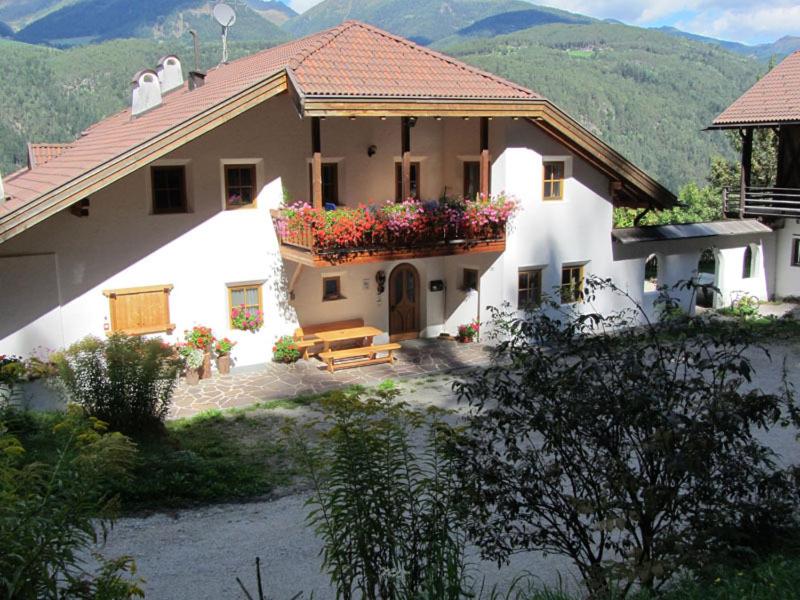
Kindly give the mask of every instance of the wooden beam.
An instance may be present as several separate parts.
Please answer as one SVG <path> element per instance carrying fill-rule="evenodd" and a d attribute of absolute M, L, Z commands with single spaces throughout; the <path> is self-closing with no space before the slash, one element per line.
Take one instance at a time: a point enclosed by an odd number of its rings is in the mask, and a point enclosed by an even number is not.
<path fill-rule="evenodd" d="M 311 123 L 312 137 L 312 204 L 314 208 L 322 208 L 323 204 L 322 191 L 322 165 L 321 142 L 321 122 L 319 117 L 312 117 Z"/>
<path fill-rule="evenodd" d="M 411 195 L 411 122 L 409 117 L 401 117 L 401 157 L 402 155 L 401 176 L 402 182 L 401 187 L 402 191 L 401 196 L 401 201 L 408 199 Z"/>
<path fill-rule="evenodd" d="M 751 184 L 752 160 L 753 134 L 753 128 L 744 128 L 740 133 L 742 140 L 742 150 L 740 180 L 740 200 L 739 217 L 744 219 L 746 196 L 747 190 Z"/>
<path fill-rule="evenodd" d="M 482 196 L 488 197 L 490 193 L 490 165 L 489 142 L 489 117 L 481 117 L 480 122 L 480 162 L 479 185 L 479 191 Z"/>

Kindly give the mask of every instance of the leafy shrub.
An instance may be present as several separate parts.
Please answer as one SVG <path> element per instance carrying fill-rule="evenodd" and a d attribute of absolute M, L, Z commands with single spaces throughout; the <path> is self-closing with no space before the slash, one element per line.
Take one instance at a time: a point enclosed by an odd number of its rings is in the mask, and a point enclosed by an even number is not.
<path fill-rule="evenodd" d="M 0 355 L 0 407 L 2 407 L 10 402 L 16 387 L 26 379 L 26 368 L 21 358 L 13 355 Z"/>
<path fill-rule="evenodd" d="M 10 411 L 0 413 L 0 558 L 0 593 L 4 598 L 27 599 L 95 598 L 118 599 L 143 596 L 137 585 L 125 576 L 135 572 L 135 564 L 127 557 L 111 560 L 93 554 L 99 566 L 95 574 L 87 570 L 85 560 L 100 535 L 105 536 L 115 505 L 114 498 L 105 493 L 110 481 L 125 480 L 136 452 L 134 445 L 120 433 L 106 433 L 105 424 L 95 419 L 86 417 L 80 408 L 73 406 L 48 434 L 57 447 L 58 460 L 51 464 L 26 459 L 26 451 L 13 429 L 24 423 L 26 416 Z"/>
<path fill-rule="evenodd" d="M 535 549 L 568 555 L 579 570 L 592 597 L 601 598 L 612 592 L 625 596 L 633 587 L 656 590 L 683 568 L 701 568 L 740 548 L 755 545 L 793 526 L 798 497 L 790 472 L 777 469 L 774 453 L 759 440 L 757 431 L 783 425 L 783 416 L 797 410 L 790 392 L 771 394 L 750 387 L 753 370 L 746 351 L 757 352 L 746 331 L 704 319 L 670 319 L 661 324 L 634 328 L 645 316 L 641 307 L 608 316 L 558 311 L 553 307 L 517 318 L 495 310 L 495 326 L 506 336 L 496 349 L 495 364 L 456 387 L 474 411 L 461 444 L 461 477 L 470 492 L 475 520 L 473 533 L 486 556 L 500 560 L 517 550 Z M 608 281 L 588 280 L 586 297 L 590 302 L 598 291 L 621 293 Z M 675 304 L 664 294 L 661 301 L 666 307 Z"/>
<path fill-rule="evenodd" d="M 290 336 L 284 336 L 278 339 L 272 349 L 273 351 L 273 359 L 275 362 L 288 363 L 293 363 L 300 359 L 301 354 L 298 347 L 294 339 Z"/>
<path fill-rule="evenodd" d="M 412 413 L 396 401 L 397 389 L 385 385 L 372 396 L 362 401 L 361 391 L 333 394 L 324 402 L 329 411 L 320 443 L 313 447 L 298 438 L 301 459 L 310 473 L 315 489 L 309 520 L 323 540 L 323 568 L 328 572 L 340 598 L 423 598 L 454 599 L 463 597 L 465 578 L 465 533 L 460 526 L 456 508 L 459 495 L 456 485 L 455 464 L 446 449 L 446 440 L 435 416 L 428 419 Z M 418 432 L 427 434 L 427 445 L 421 453 L 412 446 L 412 436 Z"/>
<path fill-rule="evenodd" d="M 754 317 L 758 315 L 760 302 L 756 297 L 744 294 L 732 300 L 730 307 L 721 310 L 719 311 L 723 314 L 745 319 Z"/>
<path fill-rule="evenodd" d="M 183 361 L 176 355 L 174 348 L 160 340 L 114 334 L 106 340 L 88 337 L 67 349 L 57 360 L 59 375 L 68 399 L 82 405 L 89 414 L 109 424 L 113 430 L 125 432 L 136 432 L 159 428 L 169 411 L 172 396 Z"/>

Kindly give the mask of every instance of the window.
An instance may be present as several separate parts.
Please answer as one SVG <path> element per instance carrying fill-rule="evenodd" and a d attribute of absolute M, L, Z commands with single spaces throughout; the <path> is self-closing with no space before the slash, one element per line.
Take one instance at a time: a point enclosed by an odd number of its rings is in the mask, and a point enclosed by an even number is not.
<path fill-rule="evenodd" d="M 480 191 L 480 162 L 476 161 L 467 161 L 463 163 L 463 194 L 465 198 L 475 199 Z"/>
<path fill-rule="evenodd" d="M 561 303 L 566 304 L 579 302 L 583 299 L 584 265 L 575 265 L 573 266 L 566 266 L 562 267 L 562 275 L 560 291 Z"/>
<path fill-rule="evenodd" d="M 235 209 L 245 207 L 255 207 L 257 191 L 256 184 L 256 170 L 254 165 L 225 165 L 225 193 L 226 209 Z"/>
<path fill-rule="evenodd" d="M 249 312 L 260 311 L 263 313 L 262 303 L 262 288 L 261 284 L 254 284 L 233 284 L 228 286 L 229 298 L 229 320 L 232 319 L 231 313 L 233 308 L 238 308 L 242 307 Z M 231 320 L 231 326 L 234 325 Z"/>
<path fill-rule="evenodd" d="M 755 257 L 755 253 L 752 246 L 748 246 L 744 250 L 744 257 L 742 260 L 742 279 L 749 279 L 753 277 L 753 273 L 755 270 L 753 267 L 753 260 Z"/>
<path fill-rule="evenodd" d="M 182 213 L 187 212 L 186 175 L 184 166 L 158 166 L 151 168 L 153 213 L 158 214 Z"/>
<path fill-rule="evenodd" d="M 339 276 L 332 277 L 327 277 L 323 278 L 323 301 L 330 301 L 342 299 L 344 298 L 341 293 L 341 280 Z"/>
<path fill-rule="evenodd" d="M 658 287 L 658 258 L 654 253 L 645 261 L 644 283 L 643 290 L 645 293 L 657 291 Z"/>
<path fill-rule="evenodd" d="M 557 162 L 543 162 L 544 177 L 543 200 L 563 200 L 565 164 L 562 160 Z"/>
<path fill-rule="evenodd" d="M 791 241 L 791 266 L 800 266 L 800 237 L 793 237 Z"/>
<path fill-rule="evenodd" d="M 339 202 L 338 163 L 334 162 L 323 162 L 321 166 L 322 184 L 322 200 L 323 206 L 329 204 L 338 206 Z M 313 165 L 309 165 L 310 198 L 313 198 Z"/>
<path fill-rule="evenodd" d="M 524 269 L 519 271 L 518 280 L 518 309 L 523 309 L 535 307 L 541 305 L 542 285 L 542 269 Z"/>
<path fill-rule="evenodd" d="M 411 198 L 418 199 L 420 198 L 420 193 L 421 185 L 420 181 L 421 169 L 419 162 L 412 162 L 410 166 L 410 194 Z M 405 200 L 402 196 L 402 163 L 398 161 L 395 165 L 395 199 L 399 202 Z"/>
<path fill-rule="evenodd" d="M 463 291 L 478 290 L 479 288 L 479 270 L 470 268 L 464 268 L 462 275 L 462 284 L 461 288 Z"/>
<path fill-rule="evenodd" d="M 170 285 L 158 285 L 154 286 L 109 290 L 102 292 L 109 300 L 109 308 L 111 332 L 120 332 L 132 335 L 137 335 L 162 332 L 172 333 L 176 326 L 170 322 L 169 295 L 174 286 Z"/>

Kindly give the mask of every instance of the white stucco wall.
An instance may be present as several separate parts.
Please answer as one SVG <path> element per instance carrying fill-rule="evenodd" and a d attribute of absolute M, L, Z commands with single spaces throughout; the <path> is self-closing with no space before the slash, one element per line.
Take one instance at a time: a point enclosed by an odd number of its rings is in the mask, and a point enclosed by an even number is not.
<path fill-rule="evenodd" d="M 775 263 L 775 294 L 779 297 L 800 297 L 800 266 L 792 265 L 792 242 L 800 237 L 800 219 L 786 219 L 783 223 L 783 228 L 777 230 L 776 234 Z"/>
<path fill-rule="evenodd" d="M 0 327 L 0 353 L 29 354 L 37 345 L 55 349 L 91 334 L 103 336 L 110 309 L 102 290 L 166 284 L 174 285 L 170 298 L 171 321 L 178 326 L 171 340 L 181 339 L 184 330 L 199 323 L 239 342 L 233 357 L 241 365 L 268 361 L 275 337 L 291 333 L 296 326 L 358 317 L 384 330 L 388 329 L 388 280 L 400 261 L 303 269 L 295 279 L 296 264 L 282 259 L 268 211 L 285 201 L 308 200 L 309 121 L 300 119 L 287 96 L 267 102 L 179 149 L 155 164 L 184 164 L 187 169 L 189 213 L 170 215 L 151 215 L 150 170 L 145 167 L 91 196 L 90 217 L 78 219 L 65 210 L 0 246 L 0 301 L 4 307 Z M 457 326 L 477 318 L 489 320 L 489 307 L 508 303 L 516 309 L 519 268 L 543 268 L 543 290 L 553 293 L 560 285 L 562 264 L 585 264 L 585 273 L 611 278 L 641 302 L 644 261 L 651 252 L 661 252 L 664 283 L 689 277 L 706 242 L 621 249 L 611 241 L 612 208 L 607 178 L 528 122 L 494 118 L 490 126 L 493 194 L 506 193 L 520 202 L 520 211 L 511 224 L 506 252 L 428 258 L 410 260 L 420 275 L 420 334 L 426 336 L 457 332 Z M 330 119 L 322 123 L 322 157 L 339 163 L 340 203 L 350 205 L 394 199 L 394 164 L 400 155 L 400 119 Z M 420 119 L 412 131 L 412 158 L 420 162 L 423 200 L 463 194 L 463 161 L 478 159 L 479 121 Z M 228 318 L 228 284 L 262 282 L 266 326 L 256 334 L 230 330 Z M 255 163 L 259 192 L 257 208 L 224 211 L 223 163 Z M 563 201 L 546 202 L 542 198 L 542 161 L 565 160 L 567 181 Z M 335 274 L 341 277 L 343 300 L 322 302 L 322 278 Z M 475 293 L 460 289 L 464 268 L 478 269 L 481 283 Z M 617 307 L 611 295 L 578 309 L 606 311 Z M 384 270 L 387 280 L 385 294 L 377 295 L 375 274 Z M 432 293 L 428 287 L 433 280 L 444 280 L 446 289 Z M 370 158 L 366 150 L 374 144 L 378 151 Z M 289 287 L 294 278 L 294 300 L 290 300 Z"/>

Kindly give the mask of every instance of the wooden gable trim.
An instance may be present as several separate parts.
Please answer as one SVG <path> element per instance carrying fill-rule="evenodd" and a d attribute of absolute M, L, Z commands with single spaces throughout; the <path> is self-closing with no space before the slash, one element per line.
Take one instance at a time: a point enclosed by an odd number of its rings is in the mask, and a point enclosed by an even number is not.
<path fill-rule="evenodd" d="M 89 171 L 31 202 L 20 209 L 0 218 L 0 243 L 5 241 L 51 216 L 59 211 L 130 174 L 153 161 L 186 144 L 269 99 L 287 90 L 286 71 L 280 71 L 262 82 L 194 117 L 175 126 L 144 143 Z"/>

